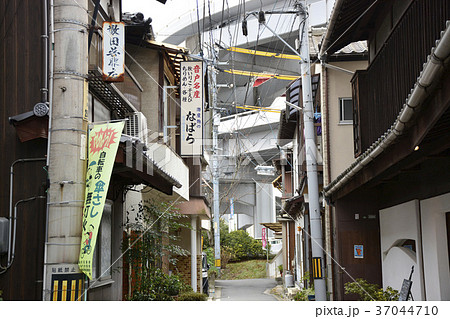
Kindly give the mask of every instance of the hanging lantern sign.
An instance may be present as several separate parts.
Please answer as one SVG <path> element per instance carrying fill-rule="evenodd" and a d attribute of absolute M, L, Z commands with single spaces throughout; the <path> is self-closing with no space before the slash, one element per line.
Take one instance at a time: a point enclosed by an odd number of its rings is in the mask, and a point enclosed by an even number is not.
<path fill-rule="evenodd" d="M 103 37 L 102 46 L 103 52 L 102 75 L 103 81 L 120 82 L 124 80 L 124 76 L 125 68 L 124 70 L 125 56 L 125 26 L 123 22 L 103 22 Z"/>

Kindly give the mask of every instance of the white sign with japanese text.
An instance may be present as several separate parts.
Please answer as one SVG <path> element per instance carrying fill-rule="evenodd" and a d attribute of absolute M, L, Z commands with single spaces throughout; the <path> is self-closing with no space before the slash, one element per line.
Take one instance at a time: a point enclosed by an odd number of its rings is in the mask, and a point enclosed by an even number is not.
<path fill-rule="evenodd" d="M 197 156 L 202 155 L 203 133 L 203 67 L 202 62 L 190 62 L 181 62 L 180 92 L 181 114 L 181 155 Z"/>
<path fill-rule="evenodd" d="M 103 39 L 102 43 L 103 55 L 102 76 L 104 81 L 123 81 L 125 69 L 124 70 L 125 56 L 125 27 L 123 22 L 103 22 Z"/>

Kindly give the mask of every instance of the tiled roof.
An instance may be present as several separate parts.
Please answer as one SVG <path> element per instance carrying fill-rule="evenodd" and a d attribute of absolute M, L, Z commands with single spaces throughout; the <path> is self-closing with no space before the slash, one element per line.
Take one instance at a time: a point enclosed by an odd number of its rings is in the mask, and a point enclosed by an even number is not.
<path fill-rule="evenodd" d="M 345 54 L 357 54 L 366 53 L 368 50 L 367 41 L 356 41 L 358 42 L 353 42 L 349 44 L 343 48 L 335 52 L 336 55 Z"/>

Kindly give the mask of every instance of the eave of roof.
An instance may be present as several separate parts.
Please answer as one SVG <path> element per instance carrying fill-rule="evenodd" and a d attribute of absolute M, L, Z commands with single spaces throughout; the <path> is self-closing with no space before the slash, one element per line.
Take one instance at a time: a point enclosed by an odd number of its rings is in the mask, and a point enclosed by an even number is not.
<path fill-rule="evenodd" d="M 163 185 L 156 185 L 159 183 L 148 184 L 149 180 L 156 179 L 160 182 L 162 181 L 170 185 L 170 190 L 168 193 L 166 187 L 159 189 L 167 194 L 171 195 L 171 185 L 179 188 L 183 185 L 163 169 L 158 166 L 153 159 L 148 156 L 145 152 L 145 147 L 138 139 L 122 134 L 121 136 L 118 154 L 116 157 L 116 164 L 120 164 L 123 166 L 121 171 L 116 169 L 116 172 L 127 170 L 132 171 L 139 171 L 139 173 L 135 179 L 140 183 L 146 184 L 157 189 Z M 131 159 L 132 163 L 127 163 L 127 158 Z M 131 144 L 131 148 L 127 146 Z M 140 164 L 141 168 L 138 167 Z"/>
<path fill-rule="evenodd" d="M 275 223 L 261 223 L 259 224 L 277 233 L 281 233 L 282 231 L 282 224 L 279 222 Z"/>
<path fill-rule="evenodd" d="M 136 41 L 132 39 L 127 39 L 127 42 L 150 49 L 163 51 L 165 54 L 171 67 L 177 82 L 179 82 L 180 75 L 181 69 L 181 62 L 188 61 L 188 57 L 189 51 L 187 48 L 166 43 L 159 42 L 152 40 L 144 40 Z"/>
<path fill-rule="evenodd" d="M 326 33 L 323 39 L 319 55 L 323 59 L 349 44 L 357 41 L 367 40 L 368 36 L 368 28 L 364 27 L 373 17 L 377 9 L 381 5 L 383 5 L 381 1 L 377 0 L 336 0 Z"/>

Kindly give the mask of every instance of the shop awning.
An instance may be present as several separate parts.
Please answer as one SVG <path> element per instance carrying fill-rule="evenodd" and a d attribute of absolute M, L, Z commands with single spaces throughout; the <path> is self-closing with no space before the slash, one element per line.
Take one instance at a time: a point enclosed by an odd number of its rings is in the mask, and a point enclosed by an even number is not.
<path fill-rule="evenodd" d="M 296 219 L 302 212 L 301 208 L 303 204 L 305 201 L 305 199 L 303 195 L 298 195 L 290 198 L 286 200 L 283 206 L 282 211 L 286 213 L 294 219 Z"/>
<path fill-rule="evenodd" d="M 131 185 L 144 184 L 160 191 L 168 195 L 172 195 L 173 190 L 173 186 L 178 188 L 182 186 L 181 183 L 174 178 L 162 169 L 150 158 L 145 154 L 145 145 L 136 139 L 126 135 L 122 135 L 115 161 L 113 172 L 113 177 L 119 178 L 124 184 Z"/>
<path fill-rule="evenodd" d="M 187 215 L 197 215 L 202 219 L 210 219 L 211 217 L 210 209 L 208 204 L 205 198 L 201 196 L 199 197 L 195 197 L 191 195 L 190 194 L 189 201 L 181 203 L 177 205 L 180 214 Z"/>
<path fill-rule="evenodd" d="M 279 222 L 275 222 L 277 223 L 259 223 L 263 226 L 271 230 L 276 233 L 281 233 L 282 231 L 282 224 Z"/>

